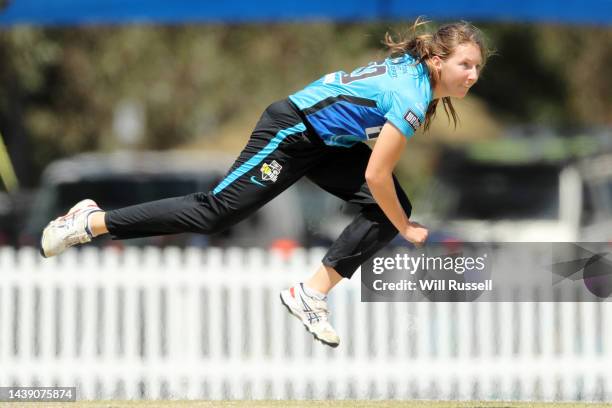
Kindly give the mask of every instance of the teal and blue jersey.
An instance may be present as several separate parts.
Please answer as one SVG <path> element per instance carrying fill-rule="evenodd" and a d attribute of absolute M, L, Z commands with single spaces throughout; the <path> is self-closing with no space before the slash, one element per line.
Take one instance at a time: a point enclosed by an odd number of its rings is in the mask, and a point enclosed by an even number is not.
<path fill-rule="evenodd" d="M 326 144 L 333 146 L 348 146 L 377 137 L 383 125 L 388 121 L 400 130 L 406 138 L 410 138 L 424 121 L 428 106 L 433 96 L 428 71 L 424 63 L 416 64 L 412 56 L 407 54 L 396 58 L 388 58 L 380 62 L 373 62 L 350 73 L 340 71 L 328 74 L 288 98 L 302 111 L 311 125 Z"/>

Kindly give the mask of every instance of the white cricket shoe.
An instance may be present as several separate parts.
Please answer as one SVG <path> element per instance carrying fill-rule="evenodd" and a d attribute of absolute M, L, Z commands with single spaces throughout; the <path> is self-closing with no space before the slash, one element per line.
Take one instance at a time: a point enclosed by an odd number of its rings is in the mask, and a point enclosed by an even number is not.
<path fill-rule="evenodd" d="M 339 337 L 329 322 L 328 318 L 330 314 L 327 308 L 327 301 L 318 299 L 310 296 L 304 292 L 303 283 L 299 283 L 288 289 L 281 291 L 280 296 L 281 301 L 291 314 L 301 320 L 305 327 L 316 339 L 329 346 L 334 348 L 338 346 L 340 342 Z"/>
<path fill-rule="evenodd" d="M 88 230 L 88 216 L 94 212 L 102 211 L 94 201 L 90 199 L 86 199 L 79 202 L 69 210 L 67 214 L 57 218 L 49 223 L 42 232 L 40 252 L 43 257 L 50 257 L 60 254 L 68 248 L 80 244 L 90 242 L 92 238 L 91 234 Z"/>

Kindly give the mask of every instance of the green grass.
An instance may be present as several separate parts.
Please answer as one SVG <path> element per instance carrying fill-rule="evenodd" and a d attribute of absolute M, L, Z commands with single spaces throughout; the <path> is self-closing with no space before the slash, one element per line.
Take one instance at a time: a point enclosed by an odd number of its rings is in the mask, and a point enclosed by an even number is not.
<path fill-rule="evenodd" d="M 279 401 L 81 401 L 73 403 L 0 403 L 0 407 L 14 408 L 23 407 L 40 408 L 44 407 L 71 408 L 210 408 L 325 408 L 440 408 L 575 408 L 601 408 L 605 407 L 612 408 L 612 404 L 602 403 L 551 403 L 529 402 L 491 402 L 475 401 L 471 402 L 427 401 L 365 401 L 361 400 L 321 401 L 288 401 L 283 400 Z"/>

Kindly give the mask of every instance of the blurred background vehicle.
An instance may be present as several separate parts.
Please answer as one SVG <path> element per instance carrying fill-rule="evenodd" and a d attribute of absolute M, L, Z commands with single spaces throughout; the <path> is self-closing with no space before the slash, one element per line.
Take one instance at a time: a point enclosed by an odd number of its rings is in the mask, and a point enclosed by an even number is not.
<path fill-rule="evenodd" d="M 78 201 L 85 198 L 92 198 L 104 209 L 110 210 L 149 201 L 211 190 L 223 178 L 233 161 L 233 156 L 218 152 L 129 152 L 125 151 L 107 154 L 97 153 L 83 154 L 51 163 L 43 173 L 41 187 L 35 195 L 25 225 L 19 239 L 21 245 L 37 245 L 42 229 L 52 219 L 63 214 Z M 287 249 L 297 246 L 314 246 L 327 245 L 334 239 L 338 229 L 348 223 L 348 216 L 340 210 L 345 207 L 342 201 L 323 191 L 310 182 L 303 180 L 280 195 L 248 218 L 223 232 L 208 236 L 200 234 L 181 234 L 129 240 L 116 242 L 103 238 L 96 240 L 99 245 L 111 245 L 199 246 L 277 247 Z"/>
<path fill-rule="evenodd" d="M 433 203 L 428 218 L 437 219 L 439 228 L 459 240 L 477 242 L 540 242 L 607 241 L 612 240 L 610 191 L 612 191 L 612 154 L 594 154 L 584 158 L 575 157 L 571 146 L 581 142 L 576 139 L 549 138 L 536 141 L 532 139 L 508 139 L 501 141 L 473 143 L 444 149 L 441 153 L 435 178 L 428 193 L 427 202 Z"/>
<path fill-rule="evenodd" d="M 11 201 L 10 196 L 6 193 L 0 193 L 0 245 L 7 245 L 11 244 L 11 236 L 14 232 L 14 223 L 12 219 L 13 211 L 13 205 Z"/>
<path fill-rule="evenodd" d="M 34 200 L 34 190 L 28 189 L 23 189 L 8 193 L 0 191 L 0 246 L 6 245 L 9 246 L 16 246 L 27 219 L 30 207 Z"/>
<path fill-rule="evenodd" d="M 612 244 L 612 153 L 608 153 L 580 161 L 575 168 L 579 175 L 583 190 L 583 202 L 581 208 L 579 232 L 578 241 L 595 242 L 608 242 Z"/>

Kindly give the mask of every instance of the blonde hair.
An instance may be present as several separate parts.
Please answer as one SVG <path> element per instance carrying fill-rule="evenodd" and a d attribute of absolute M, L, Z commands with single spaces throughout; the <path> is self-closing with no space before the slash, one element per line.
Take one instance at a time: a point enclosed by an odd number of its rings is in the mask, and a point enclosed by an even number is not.
<path fill-rule="evenodd" d="M 459 45 L 470 43 L 477 45 L 481 51 L 482 61 L 481 68 L 485 65 L 488 57 L 494 52 L 488 48 L 483 34 L 480 30 L 466 21 L 462 21 L 441 26 L 433 33 L 418 33 L 420 27 L 430 23 L 419 17 L 412 26 L 409 35 L 400 35 L 396 41 L 388 31 L 385 35 L 383 42 L 389 50 L 391 56 L 398 56 L 407 53 L 416 59 L 416 64 L 425 63 L 429 72 L 431 86 L 433 90 L 439 80 L 439 73 L 434 67 L 431 58 L 437 56 L 444 60 L 448 59 Z M 439 99 L 433 99 L 429 105 L 425 117 L 424 129 L 427 131 L 435 115 Z M 459 118 L 449 97 L 442 97 L 442 102 L 448 118 L 452 117 L 455 127 Z"/>

